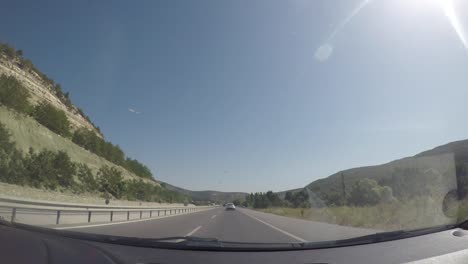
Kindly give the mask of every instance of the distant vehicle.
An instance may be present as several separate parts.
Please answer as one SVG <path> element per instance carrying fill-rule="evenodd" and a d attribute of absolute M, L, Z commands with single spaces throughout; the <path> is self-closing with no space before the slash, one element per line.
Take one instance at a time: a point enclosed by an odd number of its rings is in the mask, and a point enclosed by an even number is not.
<path fill-rule="evenodd" d="M 235 210 L 236 208 L 234 204 L 232 203 L 227 203 L 225 207 L 226 207 L 226 210 Z"/>

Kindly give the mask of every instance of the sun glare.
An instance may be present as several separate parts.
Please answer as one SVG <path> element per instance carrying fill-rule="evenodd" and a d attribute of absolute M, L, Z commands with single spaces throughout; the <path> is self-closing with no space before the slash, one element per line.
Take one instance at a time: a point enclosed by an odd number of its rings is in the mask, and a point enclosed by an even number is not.
<path fill-rule="evenodd" d="M 460 40 L 466 49 L 468 49 L 468 44 L 463 27 L 457 15 L 454 5 L 453 0 L 438 0 L 443 9 L 445 14 L 449 20 L 454 30 L 458 36 Z"/>

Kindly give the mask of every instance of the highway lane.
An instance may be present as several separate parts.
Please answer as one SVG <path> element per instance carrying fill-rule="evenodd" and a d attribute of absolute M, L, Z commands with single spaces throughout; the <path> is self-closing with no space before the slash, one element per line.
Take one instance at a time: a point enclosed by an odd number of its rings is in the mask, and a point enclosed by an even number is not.
<path fill-rule="evenodd" d="M 321 241 L 343 239 L 375 233 L 377 230 L 364 229 L 348 227 L 284 217 L 255 211 L 243 208 L 239 208 L 234 211 L 225 211 L 223 207 L 209 210 L 164 218 L 159 218 L 138 222 L 116 224 L 102 225 L 90 227 L 74 228 L 73 231 L 104 234 L 133 237 L 156 238 L 175 236 L 192 236 L 216 238 L 223 241 L 250 242 L 290 242 Z"/>

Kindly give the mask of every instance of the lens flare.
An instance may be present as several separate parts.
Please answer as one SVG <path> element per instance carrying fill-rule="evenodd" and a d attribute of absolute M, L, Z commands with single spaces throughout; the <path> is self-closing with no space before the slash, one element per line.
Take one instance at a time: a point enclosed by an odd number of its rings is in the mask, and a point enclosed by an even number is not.
<path fill-rule="evenodd" d="M 445 14 L 448 18 L 454 30 L 458 36 L 460 40 L 466 49 L 468 49 L 468 42 L 465 35 L 462 24 L 461 23 L 456 13 L 453 2 L 452 0 L 440 0 L 443 9 Z"/>
<path fill-rule="evenodd" d="M 335 37 L 353 18 L 364 8 L 373 0 L 364 0 L 358 4 L 341 23 L 338 24 L 331 33 L 326 39 L 326 41 L 316 50 L 315 55 L 315 56 L 317 60 L 322 62 L 328 60 L 328 58 L 332 55 L 333 51 L 333 45 L 331 44 Z"/>

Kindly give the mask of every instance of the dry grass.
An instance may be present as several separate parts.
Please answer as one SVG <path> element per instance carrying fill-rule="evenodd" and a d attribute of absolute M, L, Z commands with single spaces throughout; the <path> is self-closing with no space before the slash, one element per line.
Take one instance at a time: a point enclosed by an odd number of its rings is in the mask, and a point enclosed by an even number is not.
<path fill-rule="evenodd" d="M 456 220 L 455 218 L 448 218 L 442 213 L 442 204 L 429 197 L 419 197 L 410 201 L 386 203 L 368 207 L 357 207 L 345 206 L 322 208 L 308 208 L 304 209 L 298 208 L 274 208 L 260 209 L 261 212 L 272 213 L 278 215 L 303 219 L 340 225 L 392 231 L 391 230 L 415 229 L 439 225 L 453 224 Z"/>

